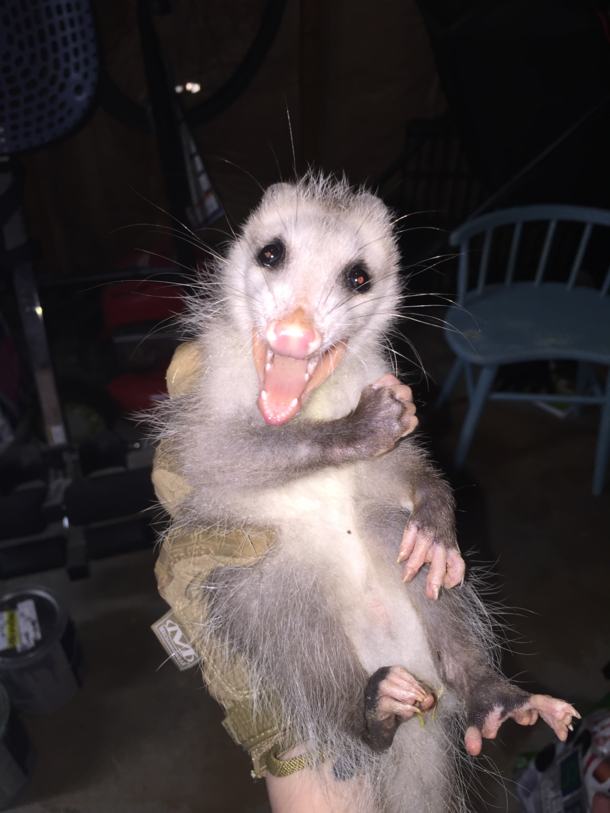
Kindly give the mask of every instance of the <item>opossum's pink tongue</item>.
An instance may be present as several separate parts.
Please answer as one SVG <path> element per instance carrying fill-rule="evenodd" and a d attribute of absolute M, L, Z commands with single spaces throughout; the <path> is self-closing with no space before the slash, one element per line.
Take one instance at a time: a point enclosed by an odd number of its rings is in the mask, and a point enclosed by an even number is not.
<path fill-rule="evenodd" d="M 267 363 L 265 373 L 259 393 L 258 407 L 268 424 L 280 425 L 288 421 L 299 411 L 304 391 L 308 380 L 306 377 L 309 364 L 307 359 L 300 360 L 274 354 L 271 361 Z"/>
<path fill-rule="evenodd" d="M 311 392 L 324 381 L 337 365 L 345 349 L 345 343 L 339 344 L 324 353 L 316 353 L 322 342 L 320 334 L 305 319 L 300 309 L 281 321 L 270 323 L 265 332 L 265 342 L 256 329 L 253 330 L 253 356 L 260 383 L 258 406 L 266 422 L 273 425 L 285 424 L 301 409 Z"/>

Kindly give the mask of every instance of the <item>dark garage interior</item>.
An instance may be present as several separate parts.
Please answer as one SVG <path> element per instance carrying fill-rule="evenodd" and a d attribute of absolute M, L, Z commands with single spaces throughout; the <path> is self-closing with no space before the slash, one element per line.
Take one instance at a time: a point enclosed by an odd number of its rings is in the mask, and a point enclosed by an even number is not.
<path fill-rule="evenodd" d="M 314 168 L 376 191 L 397 214 L 405 282 L 409 294 L 394 342 L 402 379 L 412 387 L 420 421 L 419 433 L 456 491 L 458 539 L 468 567 L 484 576 L 486 600 L 497 605 L 506 645 L 503 672 L 525 689 L 567 699 L 583 716 L 609 705 L 610 441 L 610 241 L 604 229 L 610 225 L 610 6 L 602 0 L 351 0 L 129 0 L 7 0 L 0 4 L 0 216 L 4 238 L 0 247 L 0 573 L 5 631 L 0 633 L 1 739 L 18 766 L 10 782 L 0 773 L 0 804 L 21 813 L 269 813 L 265 781 L 252 779 L 250 761 L 221 726 L 222 710 L 207 693 L 198 669 L 177 670 L 150 628 L 169 608 L 157 591 L 153 567 L 167 518 L 156 503 L 150 477 L 154 450 L 146 420 L 135 416 L 166 397 L 165 370 L 185 334 L 177 321 L 212 252 L 221 252 L 269 185 Z M 478 395 L 476 359 L 469 358 L 453 386 L 444 388 L 459 349 L 451 340 L 451 303 L 477 304 L 460 289 L 480 287 L 488 264 L 488 283 L 501 287 L 501 263 L 512 265 L 517 282 L 544 270 L 553 282 L 597 298 L 582 328 L 593 348 L 516 362 L 509 353 L 489 366 L 489 389 Z M 10 596 L 32 590 L 58 601 L 63 647 L 76 683 L 64 698 L 26 705 L 10 670 Z M 484 748 L 472 800 L 473 810 L 521 811 L 515 775 L 554 739 L 542 722 L 528 729 L 509 721 Z M 510 220 L 491 237 L 473 237 L 470 270 L 460 270 L 460 243 L 452 235 L 476 218 L 536 206 L 552 213 L 534 223 Z M 538 221 L 560 219 L 560 210 L 583 224 L 543 228 Z M 591 809 L 596 813 L 610 810 L 608 785 Z M 455 329 L 472 345 L 469 325 Z M 461 432 L 472 421 L 471 443 Z M 480 414 L 468 410 L 479 398 Z"/>

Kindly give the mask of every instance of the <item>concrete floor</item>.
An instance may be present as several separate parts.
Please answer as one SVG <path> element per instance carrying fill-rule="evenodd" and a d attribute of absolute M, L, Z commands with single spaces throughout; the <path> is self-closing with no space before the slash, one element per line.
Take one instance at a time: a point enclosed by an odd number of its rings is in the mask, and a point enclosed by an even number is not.
<path fill-rule="evenodd" d="M 22 813 L 258 813 L 268 810 L 264 783 L 250 779 L 248 759 L 220 727 L 221 713 L 203 688 L 197 669 L 181 673 L 169 662 L 149 627 L 167 608 L 154 589 L 154 553 L 142 552 L 93 563 L 89 580 L 71 583 L 64 572 L 56 571 L 17 581 L 50 585 L 66 598 L 83 645 L 89 674 L 80 694 L 55 714 L 25 720 L 38 756 L 32 785 L 23 793 L 14 809 Z M 610 480 L 600 498 L 590 495 L 598 414 L 593 410 L 578 418 L 558 419 L 535 407 L 494 403 L 487 405 L 467 461 L 467 470 L 456 479 L 462 547 L 471 550 L 470 559 L 492 568 L 491 583 L 513 611 L 505 617 L 512 628 L 513 653 L 506 660 L 506 672 L 527 685 L 571 700 L 583 713 L 610 689 L 600 670 L 610 659 L 609 597 L 610 551 Z M 486 753 L 508 778 L 517 753 L 541 748 L 551 737 L 541 722 L 526 730 L 508 723 L 499 740 L 486 746 Z M 446 410 L 438 415 L 424 407 L 420 413 L 439 460 L 450 459 L 465 410 L 465 396 L 457 392 Z M 442 382 L 452 360 L 440 332 L 419 327 L 411 333 L 428 371 L 436 381 Z M 484 809 L 515 810 L 509 780 L 485 780 Z M 432 401 L 433 393 L 418 387 L 420 401 Z"/>

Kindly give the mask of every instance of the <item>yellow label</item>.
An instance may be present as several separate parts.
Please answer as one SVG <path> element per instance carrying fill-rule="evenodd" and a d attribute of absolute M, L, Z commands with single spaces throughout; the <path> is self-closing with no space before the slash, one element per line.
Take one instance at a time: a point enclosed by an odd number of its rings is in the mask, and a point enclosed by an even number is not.
<path fill-rule="evenodd" d="M 17 614 L 16 610 L 10 610 L 5 612 L 6 622 L 6 630 L 7 648 L 12 648 L 18 646 L 19 642 L 19 630 Z"/>

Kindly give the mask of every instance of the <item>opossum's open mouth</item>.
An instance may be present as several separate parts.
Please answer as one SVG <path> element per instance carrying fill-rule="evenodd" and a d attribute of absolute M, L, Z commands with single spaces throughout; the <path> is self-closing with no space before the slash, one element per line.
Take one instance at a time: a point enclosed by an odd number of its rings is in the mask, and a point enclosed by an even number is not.
<path fill-rule="evenodd" d="M 287 422 L 298 413 L 313 390 L 319 386 L 332 372 L 340 362 L 346 347 L 346 342 L 340 342 L 324 352 L 316 352 L 305 358 L 297 358 L 273 352 L 254 328 L 252 345 L 254 362 L 260 382 L 258 406 L 266 422 L 273 425 L 281 425 Z"/>

